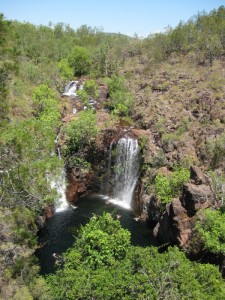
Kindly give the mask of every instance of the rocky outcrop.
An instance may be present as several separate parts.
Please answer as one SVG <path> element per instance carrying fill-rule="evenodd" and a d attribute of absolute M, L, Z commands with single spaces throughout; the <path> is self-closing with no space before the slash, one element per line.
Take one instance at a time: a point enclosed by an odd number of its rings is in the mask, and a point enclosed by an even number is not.
<path fill-rule="evenodd" d="M 81 171 L 80 168 L 74 168 L 67 170 L 67 178 L 69 183 L 67 187 L 66 195 L 67 199 L 69 202 L 73 202 L 75 201 L 80 197 L 87 195 L 87 194 L 89 190 L 89 186 L 92 179 L 93 175 L 92 173 L 86 173 L 86 174 Z"/>
<path fill-rule="evenodd" d="M 185 207 L 187 211 L 189 216 L 194 216 L 198 210 L 203 209 L 204 209 L 213 205 L 214 204 L 214 200 L 215 198 L 212 189 L 211 189 L 208 177 L 197 167 L 195 166 L 191 166 L 190 171 L 190 181 L 186 184 L 183 187 L 183 191 L 182 195 L 181 200 L 183 207 Z"/>
<path fill-rule="evenodd" d="M 139 200 L 140 212 L 142 221 L 143 220 L 149 220 L 152 222 L 156 223 L 159 221 L 161 213 L 160 204 L 157 200 L 153 192 L 152 194 L 148 195 L 146 194 L 142 195 L 141 200 L 140 202 Z"/>
<path fill-rule="evenodd" d="M 177 198 L 170 203 L 172 204 L 167 204 L 166 209 L 161 218 L 159 222 L 156 226 L 153 231 L 154 235 L 160 242 L 164 243 L 168 243 L 177 244 L 182 247 L 186 245 L 191 235 L 193 225 L 191 220 L 188 216 L 186 209 L 182 206 L 180 200 Z"/>
<path fill-rule="evenodd" d="M 105 101 L 108 97 L 109 96 L 108 93 L 108 86 L 106 84 L 102 84 L 102 82 L 99 86 L 99 100 L 101 101 Z"/>
<path fill-rule="evenodd" d="M 206 208 L 212 206 L 212 205 L 214 201 L 214 196 L 210 186 L 202 184 L 201 185 L 197 185 L 193 183 L 188 183 L 183 186 L 183 194 L 181 200 L 183 207 L 185 207 L 187 211 L 189 216 L 194 216 L 198 210 Z"/>
<path fill-rule="evenodd" d="M 158 223 L 154 229 L 154 236 L 162 243 L 170 243 L 179 245 L 181 247 L 187 247 L 191 237 L 197 211 L 210 207 L 214 204 L 214 195 L 209 184 L 209 181 L 207 177 L 198 167 L 192 166 L 190 170 L 190 179 L 188 183 L 183 186 L 183 190 L 182 195 L 180 199 L 176 198 L 171 203 L 167 204 L 165 211 L 162 214 Z"/>

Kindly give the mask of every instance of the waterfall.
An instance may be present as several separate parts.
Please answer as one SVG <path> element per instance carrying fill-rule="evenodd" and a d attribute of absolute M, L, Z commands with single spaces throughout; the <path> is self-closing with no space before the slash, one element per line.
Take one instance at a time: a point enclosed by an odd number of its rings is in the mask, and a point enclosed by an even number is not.
<path fill-rule="evenodd" d="M 51 179 L 51 187 L 52 189 L 56 189 L 58 196 L 57 200 L 55 202 L 55 212 L 61 212 L 69 208 L 69 205 L 66 198 L 66 192 L 65 194 L 66 188 L 66 180 L 64 168 L 63 170 L 62 168 L 60 176 L 54 179 Z"/>
<path fill-rule="evenodd" d="M 137 183 L 139 172 L 140 165 L 139 158 L 140 160 L 139 154 L 140 152 L 137 139 L 132 138 L 128 137 L 122 137 L 118 142 L 116 146 L 115 152 L 115 156 L 113 166 L 109 166 L 109 175 L 113 168 L 113 173 L 111 178 L 113 186 L 112 197 L 114 198 L 109 201 L 129 209 L 132 205 L 133 196 L 135 188 Z M 112 157 L 112 153 L 110 153 L 109 156 L 110 157 L 109 162 L 111 165 Z M 110 152 L 112 151 L 112 147 L 110 147 Z"/>
<path fill-rule="evenodd" d="M 70 81 L 66 86 L 63 93 L 63 96 L 75 97 L 76 95 L 76 93 L 78 81 Z"/>
<path fill-rule="evenodd" d="M 59 134 L 58 134 L 54 142 L 56 149 L 57 155 L 59 158 L 60 159 L 61 159 L 61 155 L 60 148 L 58 144 Z"/>
<path fill-rule="evenodd" d="M 50 182 L 51 189 L 56 189 L 58 197 L 55 202 L 55 212 L 61 212 L 69 208 L 69 205 L 66 198 L 66 177 L 64 168 L 63 167 L 60 171 L 60 172 L 59 176 L 55 177 L 51 176 L 47 176 L 47 180 L 51 181 Z M 60 148 L 58 144 L 59 134 L 58 134 L 54 142 L 55 144 L 57 155 L 59 159 L 61 159 L 61 155 Z"/>

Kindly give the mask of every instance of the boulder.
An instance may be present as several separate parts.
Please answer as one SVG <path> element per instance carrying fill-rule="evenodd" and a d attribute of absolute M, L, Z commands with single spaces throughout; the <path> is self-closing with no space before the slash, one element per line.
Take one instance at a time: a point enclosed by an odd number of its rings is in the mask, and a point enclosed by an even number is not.
<path fill-rule="evenodd" d="M 88 194 L 89 190 L 89 186 L 92 176 L 92 174 L 91 173 L 83 174 L 81 170 L 78 168 L 67 169 L 67 178 L 69 183 L 67 187 L 66 194 L 66 195 L 68 202 L 72 202 L 76 201 L 79 197 L 85 196 Z"/>
<path fill-rule="evenodd" d="M 174 234 L 173 229 L 172 220 L 170 214 L 170 204 L 167 204 L 165 210 L 161 216 L 160 220 L 159 221 L 153 230 L 153 236 L 161 243 L 165 244 L 170 243 L 175 244 L 177 239 L 176 238 L 176 234 Z"/>
<path fill-rule="evenodd" d="M 209 180 L 207 176 L 196 166 L 191 166 L 190 169 L 190 180 L 196 184 L 196 185 L 205 184 L 209 184 Z"/>
<path fill-rule="evenodd" d="M 183 206 L 187 211 L 188 215 L 191 216 L 195 215 L 198 210 L 201 209 L 207 208 L 213 205 L 214 201 L 214 195 L 209 185 L 202 184 L 198 185 L 190 182 L 184 185 L 183 186 L 183 194 L 182 192 L 181 202 Z"/>
<path fill-rule="evenodd" d="M 183 207 L 179 199 L 177 198 L 171 202 L 170 209 L 170 211 L 171 217 L 173 221 L 173 226 L 174 234 L 176 234 L 176 238 L 178 245 L 182 247 L 188 244 L 192 231 L 193 226 L 190 218 L 188 217 L 186 209 Z"/>
<path fill-rule="evenodd" d="M 153 193 L 149 195 L 146 194 L 142 195 L 141 208 L 141 213 L 142 219 L 147 219 L 152 222 L 156 222 L 157 223 L 159 221 L 160 217 L 161 210 L 160 209 L 160 205 L 156 198 L 154 194 Z"/>
<path fill-rule="evenodd" d="M 101 101 L 105 101 L 108 97 L 108 89 L 107 85 L 103 84 L 100 84 L 99 89 L 99 100 Z"/>
<path fill-rule="evenodd" d="M 187 245 L 189 241 L 192 231 L 193 226 L 190 218 L 188 217 L 186 209 L 182 205 L 179 199 L 175 198 L 170 204 L 167 204 L 166 209 L 163 214 L 160 221 L 156 226 L 153 231 L 153 235 L 162 243 L 178 244 L 179 246 L 183 247 Z"/>

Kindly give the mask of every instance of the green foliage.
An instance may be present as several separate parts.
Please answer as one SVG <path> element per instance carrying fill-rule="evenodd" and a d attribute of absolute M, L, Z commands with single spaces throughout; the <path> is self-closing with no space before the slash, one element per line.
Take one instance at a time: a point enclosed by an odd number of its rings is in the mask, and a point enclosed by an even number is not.
<path fill-rule="evenodd" d="M 151 247 L 142 248 L 130 245 L 130 235 L 128 231 L 121 228 L 119 222 L 112 219 L 108 213 L 100 217 L 94 216 L 86 226 L 82 227 L 73 248 L 69 249 L 65 255 L 65 264 L 63 268 L 57 271 L 56 275 L 51 275 L 47 277 L 47 282 L 50 288 L 50 293 L 53 299 L 98 299 L 102 300 L 125 299 L 192 299 L 200 300 L 203 299 L 213 299 L 220 300 L 223 296 L 225 292 L 225 285 L 218 270 L 215 266 L 205 264 L 201 265 L 197 263 L 189 261 L 181 251 L 177 247 L 171 248 L 162 254 L 158 253 L 157 248 Z"/>
<path fill-rule="evenodd" d="M 146 149 L 146 146 L 149 140 L 149 138 L 145 136 L 141 136 L 139 140 L 139 143 L 142 153 L 144 153 Z"/>
<path fill-rule="evenodd" d="M 82 152 L 83 149 L 86 144 L 87 146 L 96 135 L 98 131 L 98 129 L 96 123 L 96 115 L 91 110 L 87 110 L 80 113 L 79 116 L 61 130 L 66 134 L 68 142 L 67 145 L 66 155 L 69 156 L 77 152 Z"/>
<path fill-rule="evenodd" d="M 202 212 L 203 216 L 203 218 L 202 218 L 196 222 L 195 227 L 196 230 L 198 235 L 203 242 L 203 246 L 205 250 L 208 250 L 216 254 L 221 254 L 225 255 L 225 238 L 224 234 L 225 230 L 225 214 L 217 210 L 207 209 Z"/>
<path fill-rule="evenodd" d="M 124 78 L 114 75 L 110 78 L 105 79 L 109 89 L 110 102 L 109 104 L 114 113 L 120 115 L 126 115 L 132 110 L 133 102 L 133 96 L 128 92 L 126 87 L 125 84 Z"/>
<path fill-rule="evenodd" d="M 84 85 L 84 89 L 90 97 L 95 99 L 99 97 L 99 88 L 97 84 L 94 80 L 89 80 L 85 81 Z"/>
<path fill-rule="evenodd" d="M 23 205 L 27 207 L 31 207 L 38 210 L 47 203 L 53 201 L 50 188 L 50 184 L 47 180 L 47 173 L 56 173 L 61 163 L 55 154 L 55 139 L 56 135 L 55 130 L 59 124 L 58 118 L 60 113 L 54 108 L 57 103 L 54 98 L 48 97 L 49 93 L 47 87 L 41 87 L 36 89 L 34 96 L 35 104 L 37 104 L 36 114 L 38 118 L 32 118 L 11 124 L 3 131 L 0 146 L 0 150 L 2 177 L 2 183 L 1 190 L 3 195 L 1 199 L 2 205 L 6 205 L 12 207 Z M 13 167 L 11 165 L 13 160 Z"/>
<path fill-rule="evenodd" d="M 49 88 L 45 85 L 40 85 L 35 89 L 33 93 L 34 107 L 35 109 L 34 113 L 37 118 L 41 120 L 40 121 L 44 122 L 47 127 L 48 123 L 51 126 L 55 129 L 60 125 L 59 120 L 60 115 L 59 108 L 59 104 L 56 98 L 56 96 L 54 92 Z"/>
<path fill-rule="evenodd" d="M 37 230 L 37 227 L 35 223 L 35 213 L 33 212 L 29 209 L 25 207 L 17 207 L 13 212 L 13 216 L 12 214 L 14 227 L 13 229 L 17 243 L 26 243 L 31 246 L 36 245 L 36 238 L 35 238 Z"/>
<path fill-rule="evenodd" d="M 67 58 L 64 58 L 60 60 L 58 64 L 58 67 L 61 75 L 64 80 L 71 80 L 72 76 L 73 78 L 74 73 L 72 68 L 70 67 L 69 62 Z"/>
<path fill-rule="evenodd" d="M 209 171 L 208 173 L 211 179 L 212 188 L 220 207 L 224 207 L 225 203 L 225 177 L 221 175 L 217 174 L 217 172 L 215 171 Z"/>
<path fill-rule="evenodd" d="M 183 184 L 188 181 L 190 175 L 188 169 L 180 168 L 176 170 L 167 175 L 161 174 L 160 173 L 156 175 L 155 182 L 155 190 L 157 197 L 161 200 L 163 204 L 166 204 L 172 201 L 173 197 L 178 196 L 182 189 Z"/>
<path fill-rule="evenodd" d="M 72 53 L 70 59 L 70 66 L 73 67 L 75 76 L 87 75 L 89 72 L 90 68 L 91 60 L 88 50 L 85 48 L 77 46 L 76 46 L 72 49 Z"/>
<path fill-rule="evenodd" d="M 222 165 L 223 165 L 224 161 L 225 153 L 225 146 L 224 148 L 225 142 L 225 133 L 222 133 L 222 134 L 216 137 L 214 137 L 208 140 L 206 145 L 207 149 L 206 148 L 208 156 L 207 158 L 210 159 L 210 164 L 213 169 L 217 168 Z"/>
<path fill-rule="evenodd" d="M 0 14 L 0 54 L 1 58 L 0 63 L 0 128 L 9 122 L 9 113 L 10 109 L 8 101 L 8 86 L 9 76 L 12 71 L 15 67 L 14 63 L 11 59 L 13 56 L 13 48 L 12 46 L 10 51 L 9 46 L 9 42 L 8 35 L 10 28 L 11 23 L 8 21 L 4 20 L 4 18 L 3 14 Z"/>
<path fill-rule="evenodd" d="M 77 96 L 79 97 L 83 104 L 87 106 L 88 104 L 88 95 L 86 91 L 81 89 L 82 90 L 78 90 L 77 92 Z"/>
<path fill-rule="evenodd" d="M 119 221 L 113 219 L 111 215 L 107 213 L 100 217 L 93 216 L 90 221 L 86 226 L 82 227 L 79 234 L 75 244 L 75 249 L 80 252 L 82 256 L 81 260 L 90 267 L 94 269 L 101 266 L 106 266 L 111 265 L 117 261 L 124 259 L 129 249 L 130 239 L 130 233 L 126 230 L 121 227 Z M 73 254 L 70 260 L 70 252 L 68 252 L 67 255 L 66 267 L 73 265 Z"/>
<path fill-rule="evenodd" d="M 67 165 L 68 165 L 72 168 L 79 168 L 80 172 L 83 174 L 87 174 L 91 169 L 91 164 L 88 162 L 83 158 L 79 156 L 73 155 L 74 156 L 69 156 L 67 159 Z"/>

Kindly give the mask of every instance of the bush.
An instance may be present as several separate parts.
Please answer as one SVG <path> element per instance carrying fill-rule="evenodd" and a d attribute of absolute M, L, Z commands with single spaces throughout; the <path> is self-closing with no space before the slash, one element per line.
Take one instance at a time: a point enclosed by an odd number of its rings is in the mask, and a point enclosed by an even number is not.
<path fill-rule="evenodd" d="M 203 241 L 204 249 L 212 252 L 217 254 L 221 254 L 225 255 L 225 234 L 224 236 L 225 228 L 225 213 L 221 213 L 220 211 L 210 209 L 206 209 L 203 213 L 203 217 L 202 219 L 197 221 L 195 225 L 195 228 L 200 239 Z"/>
<path fill-rule="evenodd" d="M 90 110 L 86 110 L 88 111 L 82 111 L 79 115 L 79 117 L 74 120 L 61 130 L 66 134 L 68 140 L 66 154 L 67 156 L 71 156 L 73 154 L 78 152 L 82 152 L 83 149 L 85 145 L 88 145 L 91 141 L 91 139 L 95 137 L 98 131 L 97 125 L 96 122 L 96 115 Z"/>
<path fill-rule="evenodd" d="M 128 92 L 126 87 L 125 84 L 124 78 L 113 75 L 112 78 L 108 78 L 105 80 L 107 85 L 108 85 L 109 91 L 110 100 L 109 105 L 110 105 L 110 109 L 114 111 L 115 114 L 122 115 L 128 115 L 131 110 L 133 106 L 133 96 Z"/>
<path fill-rule="evenodd" d="M 99 217 L 93 216 L 88 224 L 82 228 L 73 247 L 67 251 L 64 257 L 65 261 L 64 267 L 58 271 L 55 275 L 48 276 L 47 281 L 53 299 L 79 299 L 97 299 L 102 300 L 125 299 L 129 300 L 136 299 L 181 299 L 185 300 L 192 299 L 213 299 L 218 300 L 223 299 L 225 292 L 225 285 L 217 267 L 207 264 L 201 265 L 197 263 L 189 261 L 184 254 L 175 247 L 171 247 L 161 255 L 156 247 L 139 247 L 131 246 L 130 241 L 130 233 L 126 230 L 121 228 L 119 221 L 114 220 L 109 214 L 105 214 Z"/>
<path fill-rule="evenodd" d="M 99 97 L 99 88 L 97 84 L 94 80 L 89 80 L 85 81 L 84 85 L 84 89 L 90 97 L 95 99 Z"/>
<path fill-rule="evenodd" d="M 74 75 L 77 76 L 87 75 L 88 74 L 90 70 L 91 60 L 90 55 L 87 49 L 83 47 L 75 46 L 72 51 L 72 52 L 71 56 L 69 60 L 70 63 L 70 67 L 73 67 L 74 71 Z"/>
<path fill-rule="evenodd" d="M 172 201 L 172 199 L 176 196 L 178 196 L 182 189 L 183 184 L 188 181 L 190 174 L 189 175 L 189 170 L 184 168 L 179 168 L 168 175 L 158 174 L 157 175 L 155 179 L 155 190 L 157 197 L 161 200 L 163 204 L 166 204 Z"/>

